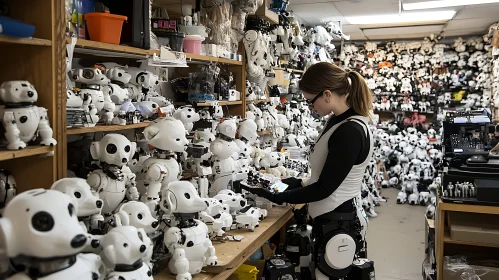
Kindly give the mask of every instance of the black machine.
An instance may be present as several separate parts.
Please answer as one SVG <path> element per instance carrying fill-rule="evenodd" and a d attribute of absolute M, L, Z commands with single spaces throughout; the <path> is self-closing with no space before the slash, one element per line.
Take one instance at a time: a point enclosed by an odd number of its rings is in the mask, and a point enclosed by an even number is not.
<path fill-rule="evenodd" d="M 121 15 L 127 16 L 128 20 L 124 22 L 121 37 L 121 44 L 124 44 L 139 48 L 148 49 L 150 48 L 150 30 L 151 26 L 150 17 L 150 0 L 124 0 L 120 1 L 108 0 L 100 0 L 104 5 L 108 7 L 111 13 Z"/>

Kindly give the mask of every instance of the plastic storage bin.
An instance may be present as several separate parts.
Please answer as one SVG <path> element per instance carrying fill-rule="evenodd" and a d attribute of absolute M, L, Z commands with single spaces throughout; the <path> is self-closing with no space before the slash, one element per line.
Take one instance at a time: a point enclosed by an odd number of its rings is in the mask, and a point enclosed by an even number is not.
<path fill-rule="evenodd" d="M 94 12 L 85 14 L 85 18 L 88 32 L 91 40 L 105 43 L 118 44 L 120 43 L 121 34 L 124 20 L 128 20 L 126 16 L 117 15 L 108 13 L 103 13 Z"/>
<path fill-rule="evenodd" d="M 240 280 L 256 280 L 259 270 L 254 266 L 243 264 L 234 272 L 233 276 L 235 276 Z"/>
<path fill-rule="evenodd" d="M 184 40 L 184 44 L 183 49 L 184 47 L 184 52 L 188 53 L 197 54 L 201 54 L 201 42 L 204 41 L 204 38 L 198 35 L 187 35 Z"/>

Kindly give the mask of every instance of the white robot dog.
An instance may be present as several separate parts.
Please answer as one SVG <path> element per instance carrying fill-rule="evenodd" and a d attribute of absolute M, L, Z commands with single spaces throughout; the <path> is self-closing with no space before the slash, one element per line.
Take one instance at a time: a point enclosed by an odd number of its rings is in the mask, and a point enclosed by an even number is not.
<path fill-rule="evenodd" d="M 7 149 L 12 150 L 16 150 L 25 148 L 28 142 L 35 140 L 40 136 L 41 140 L 40 145 L 49 146 L 54 146 L 58 143 L 53 137 L 53 131 L 50 126 L 46 108 L 34 106 L 38 98 L 38 94 L 35 88 L 28 81 L 9 81 L 3 83 L 0 87 L 0 99 L 5 105 L 0 111 L 0 117 L 3 122 L 5 133 L 8 143 Z"/>
<path fill-rule="evenodd" d="M 102 262 L 99 256 L 94 254 L 80 254 L 86 243 L 86 233 L 78 222 L 74 200 L 62 193 L 54 190 L 35 189 L 17 195 L 5 209 L 4 217 L 0 219 L 0 236 L 4 237 L 1 243 L 5 247 L 7 255 L 15 264 L 25 266 L 27 271 L 18 273 L 8 279 L 13 280 L 26 279 L 57 280 L 74 279 L 78 280 L 99 279 L 102 272 Z"/>
<path fill-rule="evenodd" d="M 94 159 L 99 161 L 101 168 L 94 171 L 88 175 L 87 182 L 94 190 L 98 192 L 100 197 L 104 203 L 102 211 L 105 215 L 113 212 L 126 197 L 130 200 L 138 200 L 139 194 L 135 185 L 135 174 L 132 173 L 127 165 L 128 161 L 130 161 L 135 153 L 136 147 L 136 143 L 128 140 L 125 136 L 118 134 L 107 134 L 99 141 L 92 143 L 90 150 L 91 154 Z"/>
<path fill-rule="evenodd" d="M 177 275 L 177 280 L 184 279 L 192 279 L 191 275 L 200 273 L 203 265 L 216 265 L 218 258 L 216 257 L 215 250 L 208 236 L 208 228 L 204 223 L 198 220 L 194 219 L 195 214 L 206 209 L 207 205 L 199 196 L 195 188 L 190 182 L 184 181 L 177 181 L 170 184 L 168 189 L 165 194 L 169 209 L 176 217 L 179 221 L 177 227 L 171 227 L 165 232 L 164 243 L 169 250 L 174 256 L 169 263 L 169 268 L 172 273 Z"/>
<path fill-rule="evenodd" d="M 101 254 L 104 264 L 113 271 L 107 275 L 107 279 L 129 279 L 152 280 L 152 272 L 148 265 L 143 260 L 148 250 L 148 247 L 151 242 L 144 230 L 140 228 L 138 229 L 132 226 L 120 226 L 122 227 L 113 228 L 102 238 L 101 243 L 103 250 Z"/>

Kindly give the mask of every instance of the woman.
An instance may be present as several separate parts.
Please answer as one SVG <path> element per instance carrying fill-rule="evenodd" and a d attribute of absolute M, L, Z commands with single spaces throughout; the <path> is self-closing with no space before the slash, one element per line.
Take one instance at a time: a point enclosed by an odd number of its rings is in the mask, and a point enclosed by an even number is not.
<path fill-rule="evenodd" d="M 364 79 L 356 72 L 348 72 L 331 63 L 323 62 L 312 65 L 305 73 L 298 84 L 309 106 L 320 115 L 324 116 L 333 113 L 313 148 L 310 156 L 311 174 L 309 181 L 303 187 L 301 179 L 291 178 L 282 181 L 290 186 L 285 192 L 275 194 L 261 188 L 244 188 L 248 191 L 278 204 L 285 203 L 297 204 L 308 203 L 309 213 L 314 221 L 314 227 L 313 234 L 316 240 L 316 245 L 314 251 L 316 265 L 320 272 L 331 277 L 342 277 L 341 274 L 348 273 L 348 268 L 343 269 L 339 274 L 337 269 L 333 271 L 328 269 L 327 265 L 321 265 L 320 257 L 325 255 L 324 248 L 329 240 L 347 221 L 351 221 L 353 225 L 359 223 L 356 204 L 356 199 L 361 195 L 361 186 L 365 170 L 371 159 L 373 148 L 372 136 L 368 129 L 368 123 L 372 106 L 371 93 Z M 364 241 L 356 241 L 355 253 L 359 253 Z"/>

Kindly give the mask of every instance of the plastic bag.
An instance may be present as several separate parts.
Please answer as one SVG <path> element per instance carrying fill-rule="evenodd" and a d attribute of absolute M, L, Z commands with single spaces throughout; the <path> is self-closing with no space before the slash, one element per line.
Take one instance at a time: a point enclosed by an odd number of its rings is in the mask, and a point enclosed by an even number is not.
<path fill-rule="evenodd" d="M 231 18 L 232 9 L 230 3 L 226 2 L 218 6 L 215 6 L 207 10 L 207 15 L 205 23 L 206 27 L 210 29 L 208 42 L 223 46 L 227 49 L 230 49 Z"/>
<path fill-rule="evenodd" d="M 444 256 L 444 275 L 448 275 L 452 277 L 460 277 L 457 279 L 466 280 L 476 280 L 491 279 L 499 273 L 499 261 L 495 260 L 489 260 L 486 258 L 482 258 L 467 256 Z M 497 267 L 497 269 L 492 269 L 492 267 Z"/>

